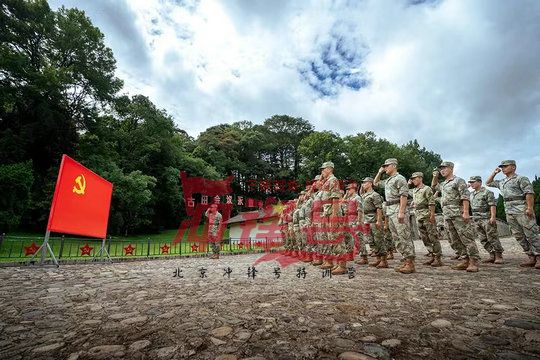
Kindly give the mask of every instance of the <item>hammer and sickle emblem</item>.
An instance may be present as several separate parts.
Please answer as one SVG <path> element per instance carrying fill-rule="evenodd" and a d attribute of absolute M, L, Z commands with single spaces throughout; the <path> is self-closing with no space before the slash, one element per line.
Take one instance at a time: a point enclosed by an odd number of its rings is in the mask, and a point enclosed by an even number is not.
<path fill-rule="evenodd" d="M 85 194 L 86 182 L 84 175 L 80 174 L 82 175 L 77 176 L 75 180 L 76 185 L 74 186 L 73 187 L 72 191 L 77 194 L 82 195 L 84 195 Z"/>

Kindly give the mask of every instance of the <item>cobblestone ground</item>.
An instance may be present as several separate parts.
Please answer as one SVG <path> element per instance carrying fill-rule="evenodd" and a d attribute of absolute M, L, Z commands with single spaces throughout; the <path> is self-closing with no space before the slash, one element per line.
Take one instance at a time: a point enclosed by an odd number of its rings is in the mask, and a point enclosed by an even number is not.
<path fill-rule="evenodd" d="M 298 263 L 281 268 L 281 276 L 276 280 L 274 272 L 275 261 L 258 264 L 255 280 L 247 277 L 247 270 L 261 255 L 225 256 L 218 260 L 199 258 L 140 261 L 109 264 L 64 265 L 59 268 L 24 267 L 0 268 L 0 359 L 107 359 L 114 358 L 143 359 L 337 359 L 419 359 L 540 359 L 540 270 L 519 268 L 517 264 L 525 258 L 514 239 L 504 239 L 506 265 L 482 265 L 479 274 L 417 265 L 417 274 L 403 275 L 388 269 L 378 270 L 357 266 L 354 278 L 342 277 L 323 278 L 320 269 Z M 423 262 L 425 252 L 421 243 L 417 243 L 418 259 Z M 306 267 L 306 278 L 297 278 L 297 268 Z M 207 268 L 206 278 L 200 278 L 200 266 Z M 223 274 L 226 267 L 232 268 L 231 279 Z M 172 276 L 178 267 L 183 278 Z M 451 255 L 449 247 L 443 242 L 445 254 Z M 446 265 L 455 263 L 446 256 Z"/>

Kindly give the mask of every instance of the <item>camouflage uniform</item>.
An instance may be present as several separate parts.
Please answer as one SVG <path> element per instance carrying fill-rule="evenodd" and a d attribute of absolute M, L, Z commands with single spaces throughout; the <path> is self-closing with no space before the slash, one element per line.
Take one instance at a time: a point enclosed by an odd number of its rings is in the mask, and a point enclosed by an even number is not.
<path fill-rule="evenodd" d="M 386 202 L 384 201 L 382 205 L 382 209 L 383 229 L 382 234 L 384 241 L 386 245 L 387 252 L 394 252 L 396 251 L 395 246 L 395 244 L 393 240 L 392 234 L 389 227 L 389 221 L 387 213 Z"/>
<path fill-rule="evenodd" d="M 413 204 L 415 216 L 418 227 L 420 238 L 430 253 L 436 256 L 440 256 L 442 251 L 440 242 L 437 237 L 437 232 L 436 225 L 431 223 L 429 220 L 430 216 L 430 206 L 435 206 L 435 201 L 432 189 L 428 186 L 422 184 L 422 185 L 413 189 Z"/>
<path fill-rule="evenodd" d="M 208 239 L 209 245 L 211 249 L 213 254 L 218 255 L 220 251 L 220 241 L 219 237 L 220 233 L 220 228 L 222 219 L 222 215 L 218 212 L 214 214 L 210 214 L 209 209 L 206 209 L 205 216 L 209 218 Z"/>
<path fill-rule="evenodd" d="M 287 249 L 288 242 L 287 237 L 287 226 L 288 228 L 285 218 L 286 220 L 286 213 L 285 208 L 280 215 L 279 217 L 278 224 L 280 230 L 283 246 L 286 251 Z"/>
<path fill-rule="evenodd" d="M 301 246 L 302 240 L 302 236 L 300 228 L 301 214 L 301 208 L 302 202 L 298 199 L 296 199 L 295 206 L 295 208 L 292 215 L 293 221 L 293 232 L 294 234 L 293 239 L 294 237 L 293 246 L 293 251 L 299 251 Z"/>
<path fill-rule="evenodd" d="M 491 254 L 496 253 L 503 253 L 504 250 L 500 242 L 497 230 L 497 224 L 490 224 L 488 214 L 490 214 L 490 210 L 491 206 L 496 206 L 496 201 L 493 192 L 482 186 L 478 191 L 473 191 L 470 198 L 473 219 L 476 229 L 477 236 L 487 252 Z"/>
<path fill-rule="evenodd" d="M 321 219 L 323 230 L 321 233 L 322 240 L 324 241 L 321 248 L 321 253 L 323 254 L 323 258 L 329 260 L 334 260 L 346 254 L 347 251 L 347 247 L 341 233 L 339 232 L 339 228 L 343 225 L 338 223 L 338 219 L 333 215 L 334 206 L 337 206 L 337 217 L 342 216 L 341 211 L 341 207 L 332 203 L 341 197 L 338 180 L 332 173 L 324 183 L 321 189 L 321 194 L 322 208 Z M 333 245 L 332 242 L 339 242 Z"/>
<path fill-rule="evenodd" d="M 475 259 L 479 259 L 479 253 L 475 241 L 475 234 L 473 225 L 470 222 L 466 223 L 462 217 L 463 208 L 462 204 L 463 200 L 469 200 L 470 194 L 465 180 L 454 175 L 451 179 L 446 180 L 441 184 L 435 184 L 435 190 L 441 191 L 442 198 L 441 203 L 443 214 L 446 224 L 450 241 L 454 243 L 453 249 L 457 249 L 459 255 L 464 251 L 467 257 Z"/>
<path fill-rule="evenodd" d="M 322 215 L 323 208 L 322 203 L 322 191 L 319 189 L 313 196 L 312 210 L 311 211 L 312 215 L 311 230 L 312 242 L 311 249 L 314 255 L 315 259 L 322 260 L 323 256 L 323 247 L 324 235 L 322 231 L 323 224 L 322 221 L 323 218 Z"/>
<path fill-rule="evenodd" d="M 346 227 L 348 235 L 353 238 L 348 239 L 352 245 L 348 245 L 353 257 L 363 245 L 362 232 L 360 228 L 359 218 L 363 210 L 362 199 L 356 192 L 351 195 L 348 193 L 345 194 L 342 205 L 342 213 L 345 214 L 347 222 Z"/>
<path fill-rule="evenodd" d="M 532 185 L 527 177 L 515 174 L 513 176 L 500 180 L 495 180 L 491 183 L 488 183 L 487 186 L 498 188 L 503 196 L 507 221 L 511 229 L 514 236 L 523 248 L 524 252 L 530 256 L 540 256 L 540 230 L 534 218 L 530 218 L 525 214 L 526 206 L 525 194 L 535 194 Z"/>
<path fill-rule="evenodd" d="M 366 240 L 377 256 L 382 256 L 387 254 L 387 247 L 381 231 L 376 228 L 377 214 L 377 209 L 382 209 L 383 198 L 373 190 L 361 194 L 364 207 L 364 224 L 366 227 L 366 232 L 364 237 Z M 361 255 L 366 255 L 366 253 L 361 253 Z M 364 246 L 364 252 L 365 250 L 365 244 Z"/>
<path fill-rule="evenodd" d="M 294 236 L 293 216 L 294 207 L 290 206 L 287 212 L 287 217 L 286 215 L 287 223 L 287 237 L 288 243 L 286 249 L 290 251 L 294 251 L 294 245 L 295 241 Z"/>
<path fill-rule="evenodd" d="M 408 210 L 406 206 L 403 223 L 399 223 L 398 219 L 400 203 L 400 197 L 408 195 L 408 185 L 406 180 L 400 173 L 396 173 L 380 183 L 384 185 L 387 207 L 387 211 L 389 219 L 389 226 L 397 249 L 405 259 L 415 259 L 415 253 L 414 244 L 411 238 L 410 220 Z"/>
<path fill-rule="evenodd" d="M 303 254 L 312 253 L 312 248 L 311 230 L 311 215 L 313 203 L 314 196 L 312 193 L 302 204 L 301 209 L 300 223 L 301 239 L 301 243 L 300 250 Z"/>

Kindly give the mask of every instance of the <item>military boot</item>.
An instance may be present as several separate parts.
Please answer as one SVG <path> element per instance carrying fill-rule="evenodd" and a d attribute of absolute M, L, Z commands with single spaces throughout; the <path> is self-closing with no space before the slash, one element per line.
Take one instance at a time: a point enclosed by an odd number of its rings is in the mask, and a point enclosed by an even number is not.
<path fill-rule="evenodd" d="M 346 262 L 344 261 L 339 261 L 337 264 L 337 265 L 331 272 L 332 275 L 342 275 L 347 273 L 347 269 Z"/>
<path fill-rule="evenodd" d="M 478 260 L 474 258 L 470 258 L 469 260 L 469 264 L 467 268 L 466 269 L 467 272 L 477 272 L 479 271 L 478 264 Z"/>
<path fill-rule="evenodd" d="M 387 256 L 386 255 L 382 255 L 379 264 L 376 265 L 376 268 L 388 268 Z"/>
<path fill-rule="evenodd" d="M 367 255 L 362 255 L 361 254 L 360 259 L 356 260 L 355 263 L 359 265 L 368 265 L 368 259 Z"/>
<path fill-rule="evenodd" d="M 534 255 L 528 255 L 528 257 L 529 261 L 522 263 L 518 266 L 523 267 L 535 267 L 537 261 L 536 260 L 536 256 Z"/>
<path fill-rule="evenodd" d="M 431 258 L 422 264 L 428 266 L 432 264 L 435 260 L 435 256 L 432 254 L 431 253 Z"/>
<path fill-rule="evenodd" d="M 414 260 L 410 259 L 406 259 L 405 264 L 399 271 L 400 273 L 407 274 L 414 273 L 415 271 L 415 267 Z"/>
<path fill-rule="evenodd" d="M 495 262 L 495 258 L 496 256 L 494 252 L 490 253 L 490 258 L 483 260 L 482 263 L 493 263 Z"/>
<path fill-rule="evenodd" d="M 334 265 L 333 266 L 333 262 L 328 260 L 324 260 L 324 261 L 320 267 L 320 269 L 332 269 Z"/>
<path fill-rule="evenodd" d="M 504 264 L 504 259 L 503 261 L 502 253 L 498 252 L 497 253 L 496 251 L 495 256 L 494 264 Z"/>
<path fill-rule="evenodd" d="M 469 258 L 466 258 L 459 263 L 453 266 L 452 265 L 452 269 L 457 270 L 466 270 L 469 266 Z"/>
<path fill-rule="evenodd" d="M 444 266 L 441 259 L 441 255 L 436 255 L 434 260 L 431 264 L 432 267 L 439 267 Z"/>
<path fill-rule="evenodd" d="M 383 259 L 381 259 L 382 257 L 381 256 L 377 256 L 375 260 L 373 262 L 369 263 L 369 266 L 373 267 L 377 267 L 381 261 Z"/>

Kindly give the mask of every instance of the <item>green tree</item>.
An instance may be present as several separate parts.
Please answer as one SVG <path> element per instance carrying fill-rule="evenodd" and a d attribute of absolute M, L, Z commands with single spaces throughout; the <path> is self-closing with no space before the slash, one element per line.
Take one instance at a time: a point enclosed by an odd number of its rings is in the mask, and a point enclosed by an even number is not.
<path fill-rule="evenodd" d="M 28 205 L 30 198 L 31 189 L 33 182 L 32 164 L 29 160 L 28 162 L 5 165 L 0 165 L 0 194 L 3 194 L 0 198 L 0 232 L 10 231 L 19 225 Z"/>
<path fill-rule="evenodd" d="M 321 164 L 327 161 L 332 161 L 335 166 L 335 173 L 337 177 L 341 179 L 349 177 L 350 173 L 350 158 L 343 140 L 338 134 L 330 131 L 315 131 L 302 140 L 299 147 L 299 152 L 304 159 L 302 163 L 304 180 L 313 179 L 314 176 L 320 173 L 320 168 Z"/>
<path fill-rule="evenodd" d="M 273 168 L 278 170 L 283 177 L 290 176 L 297 179 L 302 158 L 299 150 L 300 144 L 303 139 L 314 131 L 313 125 L 306 120 L 301 118 L 297 118 L 286 115 L 274 115 L 264 121 L 264 126 L 263 128 L 266 133 L 267 146 L 265 148 L 270 163 Z"/>

